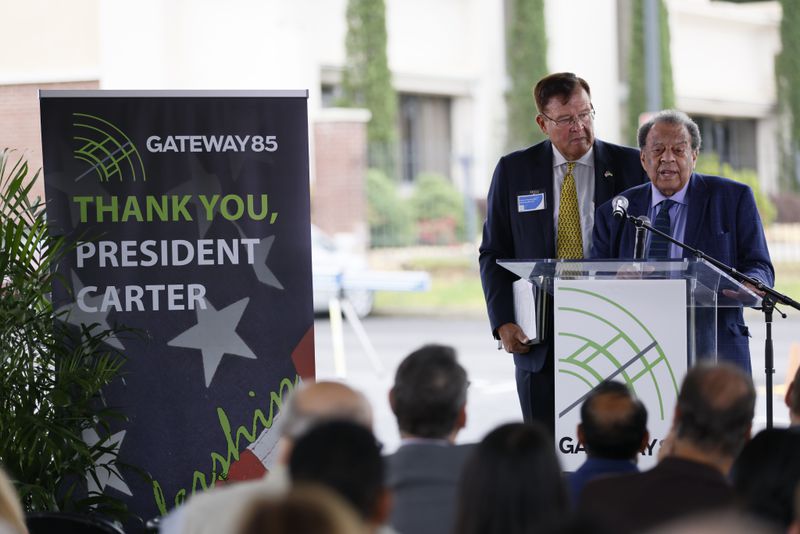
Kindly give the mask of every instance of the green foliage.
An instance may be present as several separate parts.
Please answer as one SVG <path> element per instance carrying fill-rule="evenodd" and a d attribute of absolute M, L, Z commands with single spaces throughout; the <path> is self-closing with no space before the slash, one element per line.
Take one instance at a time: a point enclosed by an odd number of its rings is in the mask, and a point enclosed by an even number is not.
<path fill-rule="evenodd" d="M 696 171 L 702 174 L 708 174 L 726 177 L 748 185 L 753 191 L 757 207 L 763 223 L 765 226 L 774 221 L 777 214 L 776 208 L 774 204 L 766 194 L 762 192 L 757 174 L 753 169 L 743 169 L 737 170 L 727 163 L 721 163 L 716 153 L 706 153 L 698 156 Z"/>
<path fill-rule="evenodd" d="M 387 55 L 387 35 L 384 0 L 348 0 L 346 15 L 347 23 L 347 31 L 345 44 L 346 58 L 342 81 L 342 100 L 338 103 L 343 106 L 367 108 L 372 116 L 367 128 L 369 165 L 380 169 L 390 176 L 395 176 L 395 158 L 397 134 L 397 96 L 392 85 Z"/>
<path fill-rule="evenodd" d="M 418 226 L 418 237 L 420 242 L 424 244 L 452 244 L 464 238 L 464 218 L 463 197 L 453 184 L 441 175 L 429 173 L 421 173 L 417 178 L 414 192 L 410 200 L 413 217 Z"/>
<path fill-rule="evenodd" d="M 643 18 L 644 8 L 644 0 L 633 0 L 631 20 L 632 27 L 628 61 L 629 65 L 628 81 L 629 87 L 627 131 L 625 137 L 630 145 L 637 146 L 636 138 L 639 125 L 639 116 L 646 111 L 660 111 L 646 109 L 645 58 L 645 42 Z M 674 108 L 675 101 L 670 49 L 670 36 L 667 10 L 663 0 L 659 0 L 659 15 L 661 74 L 661 81 L 662 109 Z"/>
<path fill-rule="evenodd" d="M 414 228 L 410 208 L 406 200 L 400 197 L 396 183 L 387 177 L 385 173 L 377 169 L 370 169 L 367 173 L 368 222 L 370 230 L 371 247 L 406 246 L 412 244 L 414 237 Z"/>
<path fill-rule="evenodd" d="M 507 149 L 512 150 L 521 148 L 544 139 L 544 135 L 535 123 L 537 112 L 532 91 L 537 81 L 548 74 L 546 59 L 547 55 L 547 40 L 544 19 L 544 0 L 514 0 L 508 4 L 511 10 L 508 18 L 509 22 L 506 40 L 506 59 L 509 82 L 509 87 L 505 95 L 507 114 Z"/>
<path fill-rule="evenodd" d="M 800 147 L 800 33 L 798 29 L 800 22 L 800 3 L 795 0 L 779 0 L 783 11 L 780 27 L 782 49 L 776 60 L 775 71 L 779 104 L 783 113 L 789 118 L 789 125 L 788 138 L 783 145 L 789 149 L 784 153 L 781 176 L 781 182 L 783 186 L 796 190 L 800 188 L 796 176 L 796 161 L 795 157 Z"/>
<path fill-rule="evenodd" d="M 105 343 L 116 331 L 99 329 L 97 325 L 85 326 L 79 331 L 64 324 L 65 312 L 54 310 L 49 298 L 54 284 L 62 282 L 54 266 L 71 249 L 63 238 L 50 236 L 43 202 L 28 200 L 38 175 L 29 176 L 27 163 L 21 158 L 12 163 L 9 150 L 0 153 L 0 214 L 2 247 L 0 251 L 0 385 L 0 460 L 17 487 L 24 505 L 28 511 L 56 510 L 103 513 L 118 517 L 124 514 L 124 505 L 111 497 L 85 493 L 87 475 L 97 478 L 95 463 L 104 454 L 113 461 L 117 455 L 104 441 L 90 447 L 82 438 L 82 431 L 93 429 L 101 436 L 108 436 L 108 423 L 121 415 L 99 403 L 101 389 L 119 374 L 124 359 Z M 114 469 L 108 463 L 100 469 Z"/>

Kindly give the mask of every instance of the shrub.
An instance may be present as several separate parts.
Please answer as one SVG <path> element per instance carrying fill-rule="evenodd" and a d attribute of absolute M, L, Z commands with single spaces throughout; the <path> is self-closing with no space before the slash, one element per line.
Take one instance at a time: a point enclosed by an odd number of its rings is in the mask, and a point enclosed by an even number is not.
<path fill-rule="evenodd" d="M 426 244 L 450 244 L 463 240 L 464 232 L 464 211 L 462 194 L 447 179 L 440 175 L 429 173 L 422 173 L 417 177 L 415 190 L 410 200 L 414 219 L 418 226 L 418 236 L 421 243 Z"/>
<path fill-rule="evenodd" d="M 695 171 L 704 174 L 723 176 L 748 185 L 753 190 L 758 210 L 762 220 L 762 223 L 766 226 L 774 221 L 777 213 L 775 205 L 766 194 L 762 192 L 757 173 L 751 169 L 746 169 L 735 170 L 729 163 L 721 163 L 717 154 L 713 152 L 699 155 Z"/>
<path fill-rule="evenodd" d="M 390 179 L 385 173 L 377 169 L 370 169 L 367 173 L 367 182 L 368 222 L 370 230 L 371 247 L 407 246 L 413 243 L 414 237 L 413 219 L 407 201 L 400 196 L 395 182 Z"/>

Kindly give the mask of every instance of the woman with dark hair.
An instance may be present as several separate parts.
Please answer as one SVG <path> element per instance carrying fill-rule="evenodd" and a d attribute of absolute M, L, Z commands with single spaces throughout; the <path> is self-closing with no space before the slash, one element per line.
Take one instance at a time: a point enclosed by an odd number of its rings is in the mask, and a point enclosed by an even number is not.
<path fill-rule="evenodd" d="M 746 444 L 734 464 L 732 471 L 732 480 L 739 505 L 745 511 L 784 529 L 789 527 L 793 519 L 793 508 L 794 492 L 800 482 L 800 433 L 791 429 L 777 429 L 773 428 L 762 431 Z"/>
<path fill-rule="evenodd" d="M 252 502 L 243 516 L 239 528 L 233 531 L 239 534 L 366 534 L 367 530 L 355 511 L 342 497 L 323 485 L 297 485 L 284 497 L 267 496 Z"/>
<path fill-rule="evenodd" d="M 558 461 L 555 455 L 551 436 L 538 424 L 511 423 L 500 426 L 488 434 L 480 443 L 464 465 L 460 485 L 454 534 L 527 534 L 539 532 L 548 532 L 566 519 L 568 508 L 566 488 Z"/>

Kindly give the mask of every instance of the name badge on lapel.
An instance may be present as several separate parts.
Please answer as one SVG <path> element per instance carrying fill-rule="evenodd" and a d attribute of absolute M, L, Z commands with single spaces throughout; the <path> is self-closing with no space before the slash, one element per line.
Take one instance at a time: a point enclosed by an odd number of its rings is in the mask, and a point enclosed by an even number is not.
<path fill-rule="evenodd" d="M 530 191 L 530 192 L 519 194 L 517 197 L 517 202 L 518 212 L 522 213 L 543 210 L 546 208 L 545 195 L 544 191 Z"/>

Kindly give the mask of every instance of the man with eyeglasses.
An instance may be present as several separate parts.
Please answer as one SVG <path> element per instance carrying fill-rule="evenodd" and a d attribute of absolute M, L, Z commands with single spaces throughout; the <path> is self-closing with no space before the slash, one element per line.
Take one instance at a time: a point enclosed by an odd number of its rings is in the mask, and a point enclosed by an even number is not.
<path fill-rule="evenodd" d="M 694 170 L 702 140 L 698 125 L 685 113 L 674 110 L 663 110 L 653 116 L 638 129 L 638 141 L 641 152 L 641 164 L 652 182 L 623 193 L 629 201 L 628 212 L 631 216 L 648 215 L 654 227 L 751 277 L 771 287 L 774 282 L 774 273 L 761 220 L 752 190 L 746 185 L 726 178 L 698 173 Z M 744 321 L 742 308 L 727 305 L 718 307 L 715 315 L 709 310 L 696 310 L 697 320 L 704 328 L 696 328 L 697 357 L 702 358 L 713 357 L 733 363 L 750 375 L 749 330 Z M 599 206 L 593 238 L 593 255 L 598 258 L 633 258 L 634 231 L 631 225 L 613 217 L 611 203 Z M 691 257 L 690 253 L 656 235 L 648 236 L 647 257 L 652 260 Z M 716 352 L 712 347 L 716 330 Z M 725 289 L 722 294 L 731 296 L 731 290 Z"/>
<path fill-rule="evenodd" d="M 498 265 L 497 259 L 579 259 L 590 255 L 595 208 L 628 188 L 644 183 L 647 179 L 639 161 L 639 150 L 597 140 L 594 135 L 594 110 L 588 83 L 571 72 L 550 74 L 538 82 L 533 91 L 538 113 L 534 120 L 548 139 L 531 147 L 503 156 L 496 166 L 489 191 L 480 255 L 481 278 L 493 335 L 499 342 L 499 347 L 514 355 L 516 383 L 524 421 L 538 420 L 554 431 L 554 366 L 552 304 L 546 310 L 546 329 L 540 342 L 532 344 L 515 319 L 512 284 L 519 278 Z"/>

